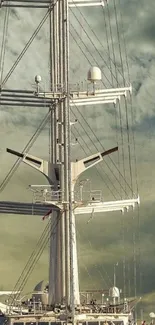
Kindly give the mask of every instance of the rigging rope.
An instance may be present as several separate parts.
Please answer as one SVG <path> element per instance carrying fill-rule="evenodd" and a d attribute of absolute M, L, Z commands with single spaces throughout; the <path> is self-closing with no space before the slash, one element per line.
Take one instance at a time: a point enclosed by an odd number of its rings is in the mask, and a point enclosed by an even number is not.
<path fill-rule="evenodd" d="M 133 196 L 133 184 L 132 177 L 131 160 L 130 143 L 129 128 L 129 124 L 127 110 L 127 102 L 125 101 L 126 117 L 127 129 L 128 143 L 128 147 L 129 163 L 130 174 L 131 182 L 131 192 Z M 123 80 L 125 80 L 124 76 L 124 72 L 122 56 L 121 52 L 120 43 L 120 39 L 119 41 L 120 57 L 121 58 L 123 73 Z M 119 38 L 119 32 L 118 27 L 117 14 L 115 10 L 115 13 L 117 26 L 118 40 Z M 122 120 L 121 115 L 121 108 L 119 108 L 120 119 L 120 123 L 122 123 L 121 120 Z M 122 149 L 123 151 L 124 144 L 123 142 L 122 145 Z M 122 130 L 122 126 L 121 124 L 121 128 Z M 123 154 L 124 156 L 124 151 Z M 122 136 L 123 138 L 123 135 Z M 125 185 L 126 187 L 126 184 Z"/>
<path fill-rule="evenodd" d="M 86 18 L 84 16 L 79 7 L 77 7 L 74 1 L 73 1 L 76 8 L 82 17 L 84 21 L 87 25 L 99 43 L 103 49 L 104 51 L 104 53 L 108 54 L 106 50 L 101 41 L 97 35 L 91 27 L 91 26 L 88 22 Z M 114 62 L 112 58 L 109 55 L 109 59 L 112 64 L 113 62 L 114 67 L 117 69 L 118 73 L 122 76 L 122 74 L 120 70 L 118 68 L 116 64 L 116 62 Z M 85 33 L 87 35 L 86 31 L 84 30 L 83 26 L 76 16 L 73 14 L 76 19 L 79 23 L 82 29 Z M 106 60 L 105 62 L 104 57 L 102 57 L 103 62 L 107 65 Z M 89 39 L 94 46 L 95 48 L 95 46 L 91 40 L 89 36 L 88 37 Z M 110 73 L 112 73 L 114 79 L 115 79 L 115 75 L 114 75 L 111 70 Z M 104 13 L 104 9 L 102 6 L 103 11 Z M 98 50 L 97 51 L 99 54 Z"/>
<path fill-rule="evenodd" d="M 112 53 L 115 70 L 116 82 L 116 87 L 119 87 L 118 74 L 118 72 L 116 58 L 114 47 L 113 32 L 112 34 L 111 21 L 110 13 L 109 8 L 107 3 L 107 6 L 104 7 L 107 8 L 108 14 L 109 29 L 111 41 Z M 122 158 L 123 176 L 126 181 L 125 164 L 124 145 L 123 128 L 122 123 L 122 119 L 121 108 L 120 101 L 118 105 L 118 110 L 120 121 L 121 142 L 121 152 Z M 116 114 L 115 123 L 116 121 L 116 134 L 117 132 L 117 112 L 116 105 L 114 105 Z M 118 166 L 119 170 L 121 170 L 120 168 L 119 153 L 119 149 L 118 152 Z M 104 18 L 106 21 L 105 12 L 105 11 L 103 7 L 102 6 L 103 10 Z M 118 176 L 121 184 L 121 182 L 120 173 Z M 117 135 L 117 143 L 118 141 L 118 133 Z M 125 185 L 125 192 L 126 190 L 126 183 Z M 120 192 L 122 192 L 121 189 L 120 187 Z M 121 75 L 122 77 L 122 72 Z M 114 84 L 113 85 L 114 87 Z M 119 147 L 119 144 L 118 145 Z M 122 195 L 121 196 L 122 198 Z"/>
<path fill-rule="evenodd" d="M 95 167 L 97 172 L 99 176 L 103 181 L 113 196 L 117 201 L 117 198 L 113 192 L 110 188 L 108 184 L 103 177 L 99 170 L 98 170 L 100 166 L 93 166 Z M 82 140 L 87 148 L 88 149 L 87 143 L 85 141 L 83 137 L 81 137 L 81 135 L 77 129 L 76 127 L 75 130 Z M 87 156 L 88 156 L 88 152 L 87 152 L 79 141 L 78 142 L 80 145 L 82 149 L 86 155 Z M 107 178 L 111 181 L 109 177 L 105 171 L 104 172 Z M 91 150 L 89 148 L 89 153 L 93 154 L 92 153 Z M 74 132 L 72 130 L 73 135 L 75 136 Z M 113 186 L 114 187 L 113 183 L 111 182 Z M 115 189 L 117 190 L 116 187 Z"/>
<path fill-rule="evenodd" d="M 28 264 L 29 267 L 26 274 L 25 275 L 23 280 L 22 278 L 22 281 L 18 290 L 18 291 L 22 291 L 25 286 L 27 282 L 29 277 L 33 270 L 41 255 L 49 240 L 55 233 L 56 232 L 54 232 L 58 224 L 61 217 L 61 213 L 59 213 L 59 216 L 55 222 L 55 224 L 53 224 L 51 228 L 49 228 L 49 224 L 47 224 L 39 242 L 36 247 L 35 252 L 33 255 L 33 261 L 31 257 L 31 255 L 27 264 Z M 20 294 L 20 292 L 14 297 L 14 301 L 17 300 Z M 37 246 L 40 245 L 40 247 Z"/>
<path fill-rule="evenodd" d="M 28 153 L 32 146 L 35 142 L 37 138 L 41 132 L 43 128 L 46 124 L 48 120 L 50 114 L 50 110 L 45 116 L 44 118 L 37 129 L 34 133 L 33 135 L 30 139 L 27 144 L 24 148 L 22 152 L 23 153 Z M 19 165 L 22 161 L 22 158 L 18 158 L 4 179 L 0 186 L 0 193 L 5 188 L 12 176 L 13 176 Z"/>
<path fill-rule="evenodd" d="M 134 291 L 135 297 L 137 294 L 137 273 L 136 246 L 136 228 L 134 214 L 133 217 L 133 230 L 132 234 L 133 246 L 133 252 L 134 278 Z M 138 194 L 138 188 L 137 171 L 136 152 L 135 145 L 134 126 L 134 119 L 133 110 L 132 99 L 130 96 L 130 100 L 131 120 L 131 125 L 132 139 L 133 145 L 134 161 L 135 173 L 136 191 Z M 122 34 L 124 46 L 125 58 L 128 76 L 129 82 L 130 84 L 130 76 L 128 60 L 126 44 L 124 35 L 124 31 L 122 14 L 120 11 L 120 17 L 122 30 Z M 139 206 L 138 208 L 137 214 L 138 220 L 138 234 L 139 254 L 139 268 L 140 266 L 140 240 L 139 231 L 140 223 L 139 210 Z M 130 150 L 131 150 L 129 147 L 129 156 L 130 166 L 131 184 L 132 189 L 133 187 L 133 183 L 131 165 L 131 154 Z M 116 7 L 115 0 L 113 0 L 114 2 L 115 11 L 116 11 Z M 128 147 L 129 145 L 129 140 L 130 142 L 129 136 L 129 132 L 128 135 Z M 127 103 L 125 100 L 126 110 L 127 112 Z M 127 120 L 127 127 L 129 127 L 129 124 Z M 117 18 L 117 13 L 116 15 L 116 20 Z M 119 1 L 119 6 L 120 4 L 120 0 Z M 141 276 L 138 277 L 141 279 Z M 118 28 L 118 23 L 117 26 Z"/>
<path fill-rule="evenodd" d="M 113 191 L 111 190 L 109 186 L 105 181 L 102 175 L 98 170 L 99 167 L 104 173 L 110 182 L 113 187 L 116 191 L 118 193 L 117 189 L 113 183 L 112 182 L 110 178 L 106 172 L 105 172 L 104 168 L 101 168 L 101 166 L 96 166 L 97 171 L 99 174 L 99 175 L 106 185 L 109 190 L 112 194 L 115 199 L 117 200 L 117 198 Z M 84 143 L 88 151 L 88 146 L 86 142 L 79 132 L 77 128 L 75 126 L 75 130 L 80 137 Z M 79 121 L 79 123 L 81 126 L 85 133 L 88 137 L 89 139 L 89 136 L 87 132 L 81 123 Z M 88 154 L 88 153 L 83 147 L 83 151 L 84 151 L 87 156 Z M 74 114 L 73 110 L 71 110 L 74 116 L 76 117 L 75 112 Z M 90 148 L 89 149 L 89 153 L 93 154 L 92 153 L 92 152 Z M 105 163 L 106 165 L 106 162 Z"/>
<path fill-rule="evenodd" d="M 131 194 L 133 197 L 133 185 L 132 176 L 131 157 L 130 139 L 129 128 L 128 109 L 127 101 L 125 97 L 125 116 L 126 120 L 127 138 L 128 156 L 129 168 L 131 183 Z M 117 13 L 115 0 L 113 0 L 113 4 L 115 17 L 116 25 L 116 30 L 118 42 L 119 53 L 121 66 L 123 79 L 123 84 L 125 87 L 126 82 L 125 81 L 124 62 L 123 64 L 122 48 L 121 43 L 120 32 L 118 22 L 118 18 Z M 129 270 L 129 261 L 127 261 L 127 259 L 125 247 L 126 246 L 125 243 L 126 236 L 125 235 L 125 224 L 123 219 L 123 244 L 124 248 L 123 267 L 124 287 L 124 294 L 125 296 L 127 291 L 126 288 L 126 281 L 129 277 L 130 276 L 129 273 L 127 278 L 127 274 Z M 123 159 L 124 161 L 124 157 L 123 142 L 124 142 L 123 137 L 122 121 L 121 112 L 121 105 L 119 104 L 120 123 L 121 127 L 122 141 L 122 153 Z M 125 165 L 124 163 L 123 169 L 125 178 L 126 178 L 126 174 Z M 107 4 L 109 15 L 109 20 L 110 18 L 110 14 L 108 5 Z M 128 284 L 129 284 L 129 280 L 128 280 Z M 135 282 L 134 280 L 134 284 L 135 286 Z"/>
<path fill-rule="evenodd" d="M 119 168 L 117 168 L 116 164 L 114 162 L 110 156 L 109 158 L 114 165 L 118 171 L 120 175 L 122 178 L 122 180 L 123 178 L 125 183 L 132 192 L 132 189 L 128 183 L 127 183 L 126 179 L 124 179 L 124 177 L 120 171 L 119 172 Z M 77 42 L 77 39 L 76 41 L 73 35 L 74 34 L 71 34 L 77 44 L 80 48 L 81 50 L 81 48 Z M 73 28 L 76 32 L 78 36 L 79 36 L 78 32 L 77 32 L 73 26 L 72 25 Z M 86 45 L 84 44 L 88 51 L 89 51 Z M 96 63 L 98 62 L 94 59 Z M 86 55 L 85 56 L 86 58 Z M 90 126 L 89 127 L 90 129 Z"/>
<path fill-rule="evenodd" d="M 129 126 L 128 109 L 127 103 L 127 99 L 125 97 L 125 108 L 126 122 L 127 134 L 127 138 L 128 152 L 129 166 L 131 182 L 131 193 L 133 196 L 133 177 L 132 173 L 131 156 L 130 139 Z M 123 60 L 122 51 L 121 40 L 120 36 L 120 32 L 118 24 L 118 19 L 116 7 L 116 0 L 113 0 L 114 10 L 115 14 L 116 26 L 118 42 L 119 47 L 120 59 L 122 71 L 123 79 L 123 83 L 125 87 L 126 82 L 125 81 L 125 76 Z"/>
<path fill-rule="evenodd" d="M 26 264 L 21 274 L 12 291 L 12 293 L 18 289 L 21 285 L 23 281 L 23 277 L 25 276 L 25 272 L 27 272 L 31 266 L 31 262 L 35 257 L 36 253 L 37 255 L 37 250 L 40 249 L 40 245 L 42 244 L 42 241 L 47 234 L 48 224 L 47 224 L 41 235 L 41 237 L 40 237 L 34 250 L 30 256 L 29 259 Z M 17 296 L 13 297 L 11 293 L 11 295 L 12 296 L 8 297 L 15 300 Z"/>
<path fill-rule="evenodd" d="M 130 95 L 130 100 L 131 118 L 131 122 L 132 126 L 131 131 L 132 131 L 133 147 L 134 165 L 135 172 L 135 176 L 136 192 L 139 193 L 138 182 L 137 162 L 136 153 L 136 149 L 135 136 L 134 127 L 135 121 L 133 107 L 132 98 Z M 142 277 L 141 270 L 141 256 L 140 237 L 140 209 L 138 205 L 137 217 L 138 221 L 137 229 L 138 227 L 137 240 L 138 247 L 139 263 L 139 291 L 140 293 L 142 288 L 141 275 Z M 121 21 L 122 29 L 122 34 L 124 46 L 125 56 L 125 58 L 127 70 L 128 75 L 129 83 L 131 82 L 128 59 L 127 49 L 124 32 L 123 19 L 121 11 L 120 12 Z M 121 5 L 119 0 L 119 6 Z"/>
<path fill-rule="evenodd" d="M 37 27 L 27 43 L 26 44 L 24 48 L 17 58 L 16 60 L 9 71 L 8 72 L 4 79 L 1 83 L 1 88 L 4 87 L 5 84 L 8 80 L 17 66 L 20 61 L 35 38 L 43 25 L 48 17 L 50 12 L 50 10 L 48 10 Z"/>
<path fill-rule="evenodd" d="M 93 134 L 98 143 L 99 143 L 104 151 L 105 151 L 105 149 L 103 145 L 96 135 L 92 128 L 90 126 L 87 121 L 83 115 L 80 111 L 78 107 L 75 105 L 74 105 L 78 112 L 82 118 L 83 120 L 86 124 L 90 130 Z M 124 191 L 126 195 L 128 195 L 125 191 L 122 185 L 119 181 L 119 180 L 114 173 L 110 166 L 105 162 L 107 165 L 112 174 L 115 178 L 121 187 Z M 115 167 L 119 172 L 121 177 L 123 177 L 123 176 L 119 170 L 117 166 L 111 158 L 109 155 L 109 158 L 112 162 Z M 97 146 L 93 143 L 95 142 L 92 143 L 96 150 L 98 150 Z M 130 189 L 130 186 L 127 182 L 127 184 Z M 91 141 L 92 141 L 89 135 L 88 136 Z M 86 133 L 86 128 L 85 131 Z"/>
<path fill-rule="evenodd" d="M 10 7 L 6 7 L 5 9 L 6 9 L 5 13 L 3 29 L 3 33 L 1 34 L 3 34 L 1 47 L 0 60 L 0 74 L 1 72 L 0 79 L 0 85 L 2 82 L 4 68 L 4 64 L 5 56 L 6 46 L 8 31 L 9 16 L 10 12 Z M 7 2 L 9 2 L 8 0 Z"/>
<path fill-rule="evenodd" d="M 91 61 L 87 58 L 87 54 L 83 51 L 81 47 L 77 42 L 77 40 L 73 35 L 71 31 L 70 32 L 70 33 L 72 37 L 82 52 L 87 60 L 90 64 L 91 66 Z M 88 47 L 82 39 L 80 39 L 80 40 L 85 47 L 87 51 L 87 53 L 89 53 L 92 58 L 96 64 L 98 64 L 97 60 L 95 58 L 91 52 L 90 52 Z M 72 28 L 76 33 L 79 38 L 80 38 L 80 36 L 73 24 L 70 23 L 70 25 Z M 105 78 L 108 82 L 110 85 L 110 82 L 106 75 L 105 74 L 103 70 L 102 71 L 102 72 Z M 105 83 L 102 80 L 103 85 L 106 87 Z"/>

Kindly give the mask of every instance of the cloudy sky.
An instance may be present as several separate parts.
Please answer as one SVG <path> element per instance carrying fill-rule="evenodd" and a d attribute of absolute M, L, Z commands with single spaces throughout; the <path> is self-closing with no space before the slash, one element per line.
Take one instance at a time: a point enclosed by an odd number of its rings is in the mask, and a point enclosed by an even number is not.
<path fill-rule="evenodd" d="M 70 82 L 80 82 L 86 80 L 87 72 L 91 64 L 100 66 L 102 70 L 103 83 L 108 86 L 106 77 L 111 78 L 109 68 L 112 64 L 113 73 L 115 74 L 114 59 L 112 50 L 114 46 L 116 63 L 119 71 L 122 71 L 119 49 L 120 45 L 124 66 L 124 72 L 128 83 L 128 77 L 124 43 L 125 38 L 131 82 L 133 86 L 133 106 L 134 126 L 131 122 L 130 104 L 128 112 L 130 131 L 134 130 L 135 135 L 139 190 L 141 198 L 142 223 L 153 219 L 154 204 L 155 174 L 154 162 L 155 156 L 154 150 L 155 124 L 155 41 L 155 22 L 154 18 L 155 6 L 154 0 L 145 1 L 131 0 L 109 0 L 109 6 L 103 10 L 99 8 L 86 10 L 75 9 L 70 11 L 71 22 L 70 31 L 71 65 Z M 10 147 L 16 150 L 22 150 L 48 110 L 46 109 L 4 107 L 1 103 L 0 124 L 0 180 L 2 181 L 16 159 L 5 152 L 5 147 Z M 36 38 L 6 83 L 5 87 L 35 89 L 34 76 L 39 73 L 42 77 L 42 88 L 49 90 L 49 33 L 48 22 L 47 20 Z M 109 106 L 105 107 L 95 107 L 85 108 L 80 110 L 95 132 L 95 137 L 83 121 L 84 130 L 78 126 L 75 134 L 78 138 L 78 130 L 87 143 L 90 144 L 89 134 L 96 147 L 91 144 L 91 151 L 101 150 L 102 145 L 106 148 L 120 144 L 120 158 L 122 153 L 118 107 L 115 109 Z M 14 9 L 9 12 L 7 39 L 2 81 L 7 74 L 18 56 L 45 14 L 44 10 Z M 30 182 L 37 183 L 38 175 L 27 167 L 21 165 L 9 184 L 1 195 L 2 199 L 27 199 L 31 198 L 26 189 Z M 47 130 L 44 130 L 31 151 L 35 154 L 39 151 L 40 156 L 48 156 L 48 143 Z M 126 170 L 128 167 L 128 156 L 127 143 L 125 106 L 122 101 L 121 110 L 121 121 L 123 129 Z M 3 7 L 0 11 L 0 40 L 3 39 L 3 27 L 5 11 Z M 132 133 L 131 134 L 131 152 L 133 164 L 133 178 L 135 183 L 134 155 Z M 99 178 L 95 177 L 95 184 L 107 192 Z M 78 150 L 73 148 L 74 157 L 83 155 L 79 145 Z M 107 165 L 102 175 L 105 181 L 105 171 L 112 177 Z M 110 49 L 111 62 L 108 55 L 108 45 Z M 145 239 L 149 242 L 149 229 Z M 119 40 L 117 30 L 116 20 L 118 20 Z M 80 121 L 80 113 L 74 111 Z M 113 183 L 117 186 L 115 179 L 111 178 Z M 37 231 L 42 231 L 39 223 Z M 119 83 L 122 84 L 122 80 L 119 74 Z M 118 175 L 112 164 L 113 172 Z M 96 137 L 100 140 L 101 144 L 97 143 Z M 115 10 L 115 3 L 117 7 L 117 17 Z M 121 173 L 124 165 L 120 165 Z M 94 178 L 94 170 L 90 177 Z M 85 151 L 90 154 L 88 150 Z"/>

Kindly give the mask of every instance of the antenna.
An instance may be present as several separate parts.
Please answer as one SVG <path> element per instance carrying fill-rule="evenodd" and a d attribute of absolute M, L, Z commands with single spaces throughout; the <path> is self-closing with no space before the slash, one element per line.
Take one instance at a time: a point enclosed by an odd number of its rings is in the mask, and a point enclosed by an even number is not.
<path fill-rule="evenodd" d="M 88 72 L 87 79 L 89 81 L 93 84 L 93 92 L 95 95 L 95 86 L 97 82 L 97 81 L 101 81 L 102 77 L 100 68 L 96 67 L 91 67 Z"/>
<path fill-rule="evenodd" d="M 36 75 L 35 78 L 35 82 L 37 86 L 37 95 L 39 92 L 39 85 L 41 81 L 42 80 L 40 75 Z"/>

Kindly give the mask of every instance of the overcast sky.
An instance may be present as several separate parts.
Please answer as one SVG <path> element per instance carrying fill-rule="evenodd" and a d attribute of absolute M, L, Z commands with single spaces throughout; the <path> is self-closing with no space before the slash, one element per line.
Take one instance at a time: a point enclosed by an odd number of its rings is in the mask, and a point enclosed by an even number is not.
<path fill-rule="evenodd" d="M 117 18 L 119 25 L 120 40 L 122 49 L 122 54 L 124 62 L 124 71 L 128 81 L 123 39 L 125 38 L 128 55 L 128 62 L 130 70 L 130 76 L 133 87 L 133 105 L 135 120 L 135 137 L 137 144 L 138 167 L 140 178 L 144 175 L 144 181 L 140 183 L 142 194 L 149 198 L 154 196 L 148 193 L 148 188 L 153 187 L 153 175 L 152 163 L 154 135 L 154 108 L 155 94 L 154 87 L 155 77 L 154 26 L 154 16 L 155 4 L 153 0 L 146 1 L 142 0 L 140 1 L 116 0 L 117 10 Z M 71 55 L 71 82 L 80 81 L 85 80 L 90 64 L 85 57 L 75 42 L 76 41 L 87 55 L 93 65 L 97 62 L 102 69 L 103 82 L 106 82 L 105 76 L 110 77 L 109 68 L 105 67 L 108 60 L 107 50 L 106 27 L 108 33 L 110 46 L 112 46 L 109 27 L 111 25 L 112 36 L 115 52 L 115 56 L 118 69 L 121 70 L 120 61 L 118 39 L 114 6 L 114 0 L 109 1 L 109 7 L 102 10 L 98 8 L 80 11 L 76 9 L 71 9 L 71 25 L 70 29 L 71 33 L 70 42 L 73 55 Z M 1 127 L 0 131 L 1 137 L 1 160 L 6 166 L 12 163 L 12 158 L 5 153 L 4 148 L 11 145 L 16 149 L 21 150 L 45 114 L 47 109 L 13 108 L 4 108 L 1 104 L 1 116 L 0 114 Z M 49 38 L 48 21 L 47 21 L 7 82 L 6 86 L 11 88 L 16 87 L 34 88 L 34 76 L 39 73 L 42 77 L 42 87 L 47 90 L 49 86 Z M 10 10 L 8 28 L 8 36 L 5 56 L 3 77 L 6 75 L 17 57 L 44 15 L 46 13 L 42 10 L 36 10 L 34 20 L 34 11 L 26 9 Z M 115 130 L 116 124 L 113 107 L 92 107 L 83 110 L 84 114 L 100 139 L 103 143 L 105 147 L 115 143 Z M 2 29 L 5 10 L 1 9 L 0 13 L 1 37 L 2 39 Z M 42 143 L 47 142 L 45 134 L 38 142 L 43 150 Z M 125 128 L 125 109 L 122 108 L 122 123 Z M 86 33 L 90 35 L 95 47 L 95 49 L 91 43 Z M 89 51 L 93 53 L 94 59 L 90 58 Z M 86 46 L 78 39 L 79 34 Z M 5 171 L 1 168 L 1 178 Z M 97 36 L 97 39 L 91 31 L 90 27 Z M 112 47 L 111 48 L 111 58 L 113 61 Z"/>
<path fill-rule="evenodd" d="M 147 204 L 148 218 L 154 208 L 149 202 L 154 202 L 155 176 L 154 162 L 155 158 L 154 142 L 155 132 L 155 21 L 154 17 L 155 9 L 155 0 L 116 0 L 119 27 L 125 74 L 128 80 L 123 44 L 123 38 L 125 38 L 130 72 L 130 77 L 133 88 L 134 127 L 136 146 L 137 164 L 139 179 L 139 189 L 143 210 L 143 205 Z M 105 62 L 108 62 L 105 21 L 109 33 L 108 8 L 104 9 L 105 13 L 99 8 L 80 11 L 76 9 L 71 10 L 70 44 L 71 50 L 71 82 L 85 80 L 90 65 L 76 43 L 80 45 L 86 55 L 90 60 L 92 65 L 96 65 L 96 61 L 102 69 L 103 82 L 106 82 L 104 74 L 110 78 L 110 74 Z M 0 181 L 4 178 L 15 159 L 5 152 L 5 147 L 10 147 L 16 150 L 22 150 L 46 113 L 47 109 L 7 108 L 1 105 L 0 122 L 0 162 Z M 42 88 L 49 90 L 49 34 L 48 23 L 46 22 L 33 43 L 7 82 L 5 87 L 35 89 L 34 76 L 39 73 L 42 77 Z M 10 10 L 8 29 L 8 36 L 5 57 L 3 77 L 7 74 L 19 54 L 29 39 L 45 13 L 39 9 L 35 11 L 27 9 Z M 84 108 L 82 112 L 100 140 L 106 148 L 117 145 L 115 111 L 112 107 L 95 107 Z M 36 182 L 39 176 L 27 167 L 21 166 L 13 178 L 8 188 L 1 194 L 1 198 L 14 199 L 23 198 L 27 192 L 23 191 L 31 181 Z M 118 69 L 121 70 L 114 4 L 113 0 L 109 0 L 109 14 L 116 60 Z M 41 156 L 48 156 L 48 145 L 47 132 L 43 132 L 42 136 L 38 139 L 32 152 Z M 0 40 L 2 40 L 3 23 L 5 11 L 3 7 L 0 11 Z M 126 128 L 125 115 L 125 108 L 122 103 L 122 120 L 123 128 Z M 95 45 L 95 49 L 85 32 L 89 34 Z M 88 138 L 82 129 L 81 133 L 89 143 Z M 82 154 L 76 148 L 73 155 Z M 89 51 L 93 52 L 94 60 L 90 56 Z M 109 44 L 112 49 L 112 43 L 109 35 Z M 92 152 L 97 151 L 92 146 Z M 90 26 L 85 23 L 86 18 Z M 78 39 L 79 34 L 83 41 Z M 14 191 L 14 185 L 18 190 Z M 96 144 L 95 138 L 91 137 Z M 96 39 L 93 32 L 97 35 Z M 131 127 L 131 118 L 129 122 Z M 100 150 L 100 144 L 97 149 Z"/>

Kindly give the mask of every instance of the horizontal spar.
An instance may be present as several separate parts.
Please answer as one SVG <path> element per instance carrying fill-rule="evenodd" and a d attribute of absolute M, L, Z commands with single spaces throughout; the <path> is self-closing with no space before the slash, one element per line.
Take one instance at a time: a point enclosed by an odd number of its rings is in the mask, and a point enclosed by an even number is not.
<path fill-rule="evenodd" d="M 32 3 L 36 4 L 36 0 L 12 0 L 9 2 L 14 2 L 21 3 L 19 2 L 24 3 Z M 50 4 L 50 1 L 48 0 L 38 0 L 40 1 L 37 0 L 38 5 L 39 3 L 44 4 Z"/>
<path fill-rule="evenodd" d="M 4 97 L 8 98 L 12 98 L 31 99 L 43 100 L 43 98 L 38 97 L 34 96 L 34 93 L 32 94 L 27 93 L 29 94 L 23 94 L 15 93 L 17 94 L 13 93 L 1 93 L 1 94 L 0 98 L 4 98 Z M 45 99 L 46 101 L 46 98 Z"/>
<path fill-rule="evenodd" d="M 1 7 L 5 7 L 16 8 L 29 8 L 33 9 L 33 8 L 37 9 L 35 8 L 42 9 L 48 9 L 49 7 L 49 5 L 39 5 L 41 6 L 37 5 L 33 5 L 25 4 L 26 5 L 22 4 L 24 5 L 16 4 L 11 4 L 5 3 L 7 4 L 3 3 L 5 4 L 1 5 Z"/>
<path fill-rule="evenodd" d="M 27 156 L 26 156 L 22 153 L 16 151 L 8 148 L 6 148 L 6 152 L 10 153 L 17 156 L 17 157 L 22 158 L 26 157 L 27 160 L 36 164 L 40 166 L 41 164 L 40 160 L 38 160 L 34 158 Z"/>
<path fill-rule="evenodd" d="M 0 92 L 1 94 L 6 93 L 17 93 L 28 94 L 32 94 L 36 93 L 32 90 L 28 90 L 14 89 L 1 89 Z"/>
<path fill-rule="evenodd" d="M 52 100 L 42 99 L 38 98 L 40 99 L 34 97 L 34 99 L 20 98 L 22 99 L 18 98 L 8 98 L 6 95 L 5 97 L 1 96 L 0 98 L 0 102 L 4 103 L 3 102 L 3 101 L 6 102 L 6 101 L 9 102 L 16 102 L 27 103 L 46 104 L 44 103 L 48 104 L 51 104 Z"/>
<path fill-rule="evenodd" d="M 24 107 L 22 106 L 27 107 L 41 107 L 39 108 L 46 107 L 50 107 L 51 103 L 44 103 L 40 104 L 36 103 L 24 103 L 20 102 L 22 103 L 7 102 L 5 102 L 5 101 L 0 103 L 4 106 L 15 106 Z"/>
<path fill-rule="evenodd" d="M 20 202 L 4 201 L 0 201 L 0 214 L 13 214 L 30 215 L 34 215 L 43 216 L 47 213 L 48 213 L 50 209 L 52 209 L 56 211 L 58 211 L 58 208 L 51 204 L 49 205 L 40 204 L 26 203 Z"/>

